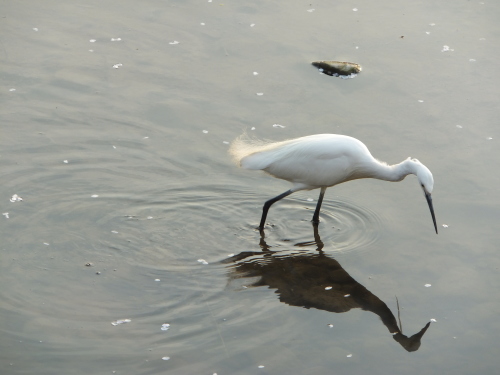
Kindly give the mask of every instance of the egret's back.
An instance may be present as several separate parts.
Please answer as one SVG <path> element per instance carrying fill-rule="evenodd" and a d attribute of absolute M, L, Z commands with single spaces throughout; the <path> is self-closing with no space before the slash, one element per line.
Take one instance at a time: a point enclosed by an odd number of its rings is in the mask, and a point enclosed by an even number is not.
<path fill-rule="evenodd" d="M 246 169 L 254 169 L 263 170 L 275 177 L 292 182 L 295 186 L 294 190 L 311 189 L 323 186 L 330 186 L 359 177 L 357 167 L 361 168 L 365 163 L 374 160 L 365 145 L 356 139 L 348 136 L 329 134 L 319 134 L 285 141 L 272 143 L 259 141 L 250 141 L 246 138 L 240 137 L 232 144 L 230 152 L 240 166 Z"/>

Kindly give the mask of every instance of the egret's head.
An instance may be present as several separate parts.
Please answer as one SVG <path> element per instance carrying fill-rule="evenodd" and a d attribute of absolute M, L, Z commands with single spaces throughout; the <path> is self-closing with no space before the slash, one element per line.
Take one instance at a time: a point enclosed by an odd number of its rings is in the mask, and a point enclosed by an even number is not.
<path fill-rule="evenodd" d="M 432 218 L 436 233 L 438 233 L 437 228 L 435 216 L 433 207 L 431 194 L 433 190 L 434 181 L 433 176 L 429 169 L 418 160 L 417 159 L 407 158 L 408 162 L 411 167 L 412 171 L 417 177 L 420 184 L 422 188 L 430 210 Z"/>
<path fill-rule="evenodd" d="M 424 191 L 425 194 L 431 194 L 434 187 L 434 179 L 430 170 L 417 159 L 410 159 L 415 165 L 417 174 L 418 182 Z"/>

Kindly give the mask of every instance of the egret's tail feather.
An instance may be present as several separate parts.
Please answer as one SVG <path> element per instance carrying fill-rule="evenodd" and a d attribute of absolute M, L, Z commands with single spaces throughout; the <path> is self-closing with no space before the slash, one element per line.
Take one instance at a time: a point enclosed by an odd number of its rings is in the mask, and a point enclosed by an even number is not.
<path fill-rule="evenodd" d="M 247 133 L 243 133 L 232 142 L 228 151 L 236 165 L 248 169 L 263 169 L 259 162 L 259 166 L 255 165 L 251 165 L 254 163 L 249 163 L 250 159 L 242 160 L 254 154 L 269 150 L 276 147 L 276 142 L 270 141 L 265 141 L 249 137 Z"/>

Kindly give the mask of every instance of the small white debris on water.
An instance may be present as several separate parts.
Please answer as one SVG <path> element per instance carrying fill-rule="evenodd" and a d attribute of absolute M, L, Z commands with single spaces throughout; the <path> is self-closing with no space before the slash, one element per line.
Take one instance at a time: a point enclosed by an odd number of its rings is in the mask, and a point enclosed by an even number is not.
<path fill-rule="evenodd" d="M 433 318 L 431 318 L 430 321 L 434 323 L 438 321 L 437 320 Z"/>
<path fill-rule="evenodd" d="M 470 57 L 469 62 L 476 62 L 476 59 L 471 58 Z"/>
<path fill-rule="evenodd" d="M 10 213 L 6 212 L 1 214 L 4 216 L 5 216 L 5 218 L 9 219 L 9 214 Z"/>
<path fill-rule="evenodd" d="M 254 27 L 255 25 L 255 23 L 253 23 L 249 25 L 251 26 L 249 27 Z"/>
<path fill-rule="evenodd" d="M 229 142 L 227 141 L 222 141 L 223 144 L 229 144 Z"/>
<path fill-rule="evenodd" d="M 358 11 L 358 8 L 353 8 L 354 13 L 355 12 Z"/>
<path fill-rule="evenodd" d="M 95 194 L 90 197 L 95 198 L 99 197 L 99 195 Z"/>
<path fill-rule="evenodd" d="M 200 25 L 204 26 L 206 24 L 203 22 L 201 22 Z"/>
<path fill-rule="evenodd" d="M 112 147 L 114 148 L 112 149 L 116 149 L 117 147 L 113 145 Z"/>
<path fill-rule="evenodd" d="M 428 35 L 431 33 L 428 31 L 424 32 Z"/>
<path fill-rule="evenodd" d="M 9 89 L 10 92 L 13 92 L 17 90 L 14 88 Z"/>
<path fill-rule="evenodd" d="M 492 137 L 488 137 L 487 140 L 492 140 L 493 138 Z"/>
<path fill-rule="evenodd" d="M 456 125 L 456 127 L 460 129 L 464 127 L 460 125 Z"/>
<path fill-rule="evenodd" d="M 35 28 L 32 29 L 37 32 L 39 31 L 39 29 L 35 27 Z"/>
<path fill-rule="evenodd" d="M 257 128 L 253 127 L 252 126 L 251 130 L 255 130 Z"/>
<path fill-rule="evenodd" d="M 117 69 L 123 66 L 123 64 L 119 63 L 112 66 L 114 69 Z"/>
<path fill-rule="evenodd" d="M 259 365 L 258 368 L 262 368 L 261 369 L 265 367 L 264 365 Z"/>
<path fill-rule="evenodd" d="M 149 139 L 149 136 L 145 136 L 145 137 L 142 138 L 144 139 Z"/>
<path fill-rule="evenodd" d="M 68 162 L 68 160 L 63 160 L 63 163 L 67 164 Z"/>
<path fill-rule="evenodd" d="M 326 325 L 330 328 L 333 328 L 333 324 L 328 324 Z"/>
<path fill-rule="evenodd" d="M 208 0 L 209 3 L 213 2 L 211 1 L 213 0 Z"/>
<path fill-rule="evenodd" d="M 120 233 L 118 231 L 114 230 L 110 231 L 115 234 Z"/>
<path fill-rule="evenodd" d="M 91 49 L 87 50 L 90 52 L 94 52 L 95 51 Z"/>
<path fill-rule="evenodd" d="M 147 220 L 149 220 L 153 219 L 153 216 L 149 216 L 148 215 Z"/>
<path fill-rule="evenodd" d="M 202 259 L 198 259 L 198 262 L 202 264 L 207 265 L 208 263 L 206 260 Z"/>
<path fill-rule="evenodd" d="M 96 39 L 90 39 L 89 42 L 94 43 L 96 42 Z"/>
<path fill-rule="evenodd" d="M 162 360 L 166 361 L 170 360 L 170 357 L 166 356 L 165 356 L 161 358 L 163 359 Z"/>
<path fill-rule="evenodd" d="M 315 200 L 312 198 L 307 198 L 307 201 L 311 202 Z"/>
<path fill-rule="evenodd" d="M 311 13 L 315 11 L 315 9 L 311 8 L 312 9 L 309 9 L 306 11 Z"/>
<path fill-rule="evenodd" d="M 343 296 L 345 297 L 350 297 L 350 294 L 346 294 L 346 295 Z"/>
<path fill-rule="evenodd" d="M 354 355 L 350 354 L 349 354 L 345 357 L 350 358 Z"/>
<path fill-rule="evenodd" d="M 356 46 L 355 49 L 359 49 L 359 46 Z"/>
<path fill-rule="evenodd" d="M 431 284 L 426 284 L 423 286 L 427 287 L 431 287 Z"/>
<path fill-rule="evenodd" d="M 325 287 L 325 290 L 331 290 L 332 288 L 332 286 L 329 286 Z"/>
<path fill-rule="evenodd" d="M 442 50 L 440 51 L 443 52 L 454 51 L 454 49 L 452 49 L 448 46 L 446 45 L 444 45 Z"/>
<path fill-rule="evenodd" d="M 202 130 L 203 133 L 206 134 L 208 133 L 208 130 Z"/>
<path fill-rule="evenodd" d="M 418 100 L 418 102 L 423 103 L 425 101 L 423 100 Z"/>
<path fill-rule="evenodd" d="M 121 38 L 111 38 L 111 40 L 112 42 L 117 41 L 121 41 Z"/>
<path fill-rule="evenodd" d="M 276 128 L 285 128 L 285 126 L 280 124 L 273 124 L 273 127 Z"/>
<path fill-rule="evenodd" d="M 257 96 L 261 96 L 265 94 L 264 93 L 256 93 Z"/>
<path fill-rule="evenodd" d="M 111 323 L 114 327 L 115 326 L 131 322 L 131 319 L 120 319 L 118 320 L 117 320 Z"/>
<path fill-rule="evenodd" d="M 445 228 L 448 228 L 448 225 L 446 224 L 441 225 Z"/>
<path fill-rule="evenodd" d="M 164 323 L 163 325 L 162 323 L 161 329 L 162 331 L 166 331 L 170 328 L 170 324 Z"/>
<path fill-rule="evenodd" d="M 253 72 L 254 77 L 255 76 L 259 74 L 258 72 Z"/>
<path fill-rule="evenodd" d="M 179 42 L 175 40 L 173 42 L 169 42 L 170 45 L 174 45 L 179 44 Z"/>
<path fill-rule="evenodd" d="M 157 282 L 160 282 L 160 279 L 156 279 L 153 281 Z"/>
<path fill-rule="evenodd" d="M 431 26 L 435 26 L 437 24 L 433 23 L 428 24 Z"/>
<path fill-rule="evenodd" d="M 19 196 L 16 194 L 15 194 L 10 198 L 10 202 L 19 202 L 24 200 Z"/>
<path fill-rule="evenodd" d="M 50 244 L 46 242 L 42 243 L 47 246 L 51 245 Z"/>

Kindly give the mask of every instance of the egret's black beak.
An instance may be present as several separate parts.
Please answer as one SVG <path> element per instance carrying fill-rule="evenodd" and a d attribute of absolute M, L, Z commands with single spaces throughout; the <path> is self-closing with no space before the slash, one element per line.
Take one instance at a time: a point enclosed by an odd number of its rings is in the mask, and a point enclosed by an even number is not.
<path fill-rule="evenodd" d="M 437 235 L 438 233 L 437 226 L 435 216 L 433 207 L 431 194 L 424 191 L 425 196 L 430 210 L 433 222 L 435 229 Z"/>

